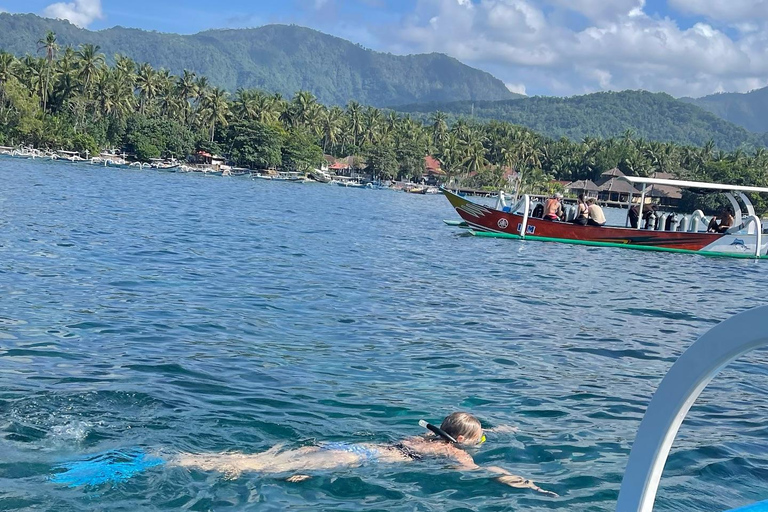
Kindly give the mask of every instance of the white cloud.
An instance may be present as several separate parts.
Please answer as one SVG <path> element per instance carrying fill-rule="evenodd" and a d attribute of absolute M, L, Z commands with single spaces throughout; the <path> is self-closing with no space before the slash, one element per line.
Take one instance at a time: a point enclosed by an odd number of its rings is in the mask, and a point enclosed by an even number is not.
<path fill-rule="evenodd" d="M 526 88 L 525 84 L 521 83 L 505 83 L 506 88 L 511 92 L 518 94 L 526 95 Z"/>
<path fill-rule="evenodd" d="M 101 0 L 75 0 L 72 2 L 60 2 L 49 5 L 43 11 L 43 15 L 46 17 L 69 20 L 73 24 L 83 28 L 88 26 L 95 20 L 103 18 L 101 4 Z"/>
<path fill-rule="evenodd" d="M 724 31 L 720 23 L 705 16 L 695 17 L 693 26 L 683 28 L 672 18 L 646 15 L 642 0 L 503 0 L 418 0 L 416 7 L 394 34 L 396 41 L 390 48 L 401 52 L 426 51 L 443 52 L 490 72 L 508 83 L 525 83 L 527 90 L 540 94 L 574 94 L 599 90 L 644 89 L 667 92 L 676 96 L 703 95 L 718 91 L 744 91 L 768 84 L 768 59 L 762 58 L 768 43 L 768 24 L 754 19 L 742 23 L 741 31 Z M 578 12 L 588 21 L 577 28 L 568 25 L 569 16 L 561 16 L 565 10 Z M 704 0 L 669 0 L 675 4 L 704 5 Z M 748 0 L 729 0 L 737 12 Z M 768 5 L 768 0 L 752 0 L 751 6 Z M 707 5 L 726 4 L 723 0 L 706 0 Z"/>
<path fill-rule="evenodd" d="M 687 14 L 704 16 L 713 20 L 732 21 L 744 21 L 751 22 L 759 19 L 768 20 L 768 0 L 669 0 L 669 5 L 679 11 Z"/>
<path fill-rule="evenodd" d="M 547 3 L 569 10 L 580 13 L 591 20 L 601 20 L 613 18 L 619 15 L 629 15 L 635 13 L 641 12 L 645 4 L 645 0 L 547 0 Z"/>

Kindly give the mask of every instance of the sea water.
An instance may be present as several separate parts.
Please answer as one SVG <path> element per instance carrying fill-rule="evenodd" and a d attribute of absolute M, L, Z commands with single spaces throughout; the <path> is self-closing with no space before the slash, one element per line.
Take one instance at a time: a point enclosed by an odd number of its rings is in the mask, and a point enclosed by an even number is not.
<path fill-rule="evenodd" d="M 656 386 L 680 353 L 705 331 L 732 315 L 765 302 L 768 263 L 546 243 L 474 238 L 441 222 L 458 217 L 444 198 L 382 191 L 4 158 L 0 160 L 0 510 L 579 510 L 612 511 L 636 429 Z M 557 499 L 503 486 L 482 473 L 457 471 L 441 459 L 320 472 L 301 484 L 248 472 L 233 480 L 216 473 L 165 466 L 153 466 L 121 483 L 69 487 L 50 480 L 59 464 L 111 450 L 140 449 L 149 453 L 260 452 L 282 442 L 288 448 L 323 442 L 384 443 L 420 433 L 419 418 L 434 422 L 455 409 L 475 413 L 487 427 L 508 427 L 472 454 L 480 465 L 500 465 L 560 494 Z M 719 511 L 768 497 L 767 403 L 768 391 L 764 353 L 754 353 L 723 371 L 703 393 L 681 428 L 661 482 L 656 510 Z"/>

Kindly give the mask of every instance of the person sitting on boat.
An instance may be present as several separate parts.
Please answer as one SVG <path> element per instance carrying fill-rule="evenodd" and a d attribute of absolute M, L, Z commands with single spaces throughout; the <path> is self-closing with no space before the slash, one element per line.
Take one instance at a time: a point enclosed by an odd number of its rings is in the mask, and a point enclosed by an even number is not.
<path fill-rule="evenodd" d="M 573 223 L 581 225 L 587 225 L 589 217 L 589 208 L 586 202 L 583 194 L 579 194 L 577 202 L 577 210 L 575 218 L 572 221 Z"/>
<path fill-rule="evenodd" d="M 561 201 L 563 197 L 561 193 L 556 193 L 549 199 L 545 202 L 544 209 L 544 214 L 543 219 L 553 221 L 559 221 L 563 215 L 563 210 Z"/>
<path fill-rule="evenodd" d="M 541 203 L 537 203 L 535 207 L 533 209 L 531 216 L 535 218 L 542 218 L 544 214 L 544 205 Z"/>
<path fill-rule="evenodd" d="M 595 198 L 590 198 L 587 200 L 588 210 L 588 225 L 593 226 L 601 227 L 606 224 L 606 219 L 604 213 L 602 209 L 596 202 Z"/>
<path fill-rule="evenodd" d="M 454 412 L 446 417 L 439 428 L 422 420 L 418 423 L 432 432 L 425 436 L 413 437 L 391 444 L 333 442 L 287 450 L 278 445 L 264 452 L 255 454 L 225 453 L 194 454 L 184 453 L 161 457 L 145 453 L 139 449 L 109 452 L 83 460 L 62 464 L 56 468 L 64 470 L 51 476 L 53 482 L 74 487 L 82 485 L 97 485 L 122 481 L 148 468 L 165 464 L 198 469 L 204 471 L 219 471 L 229 478 L 237 478 L 244 472 L 255 472 L 265 474 L 288 474 L 287 481 L 298 482 L 311 478 L 306 472 L 328 470 L 361 466 L 367 463 L 402 463 L 416 461 L 430 457 L 446 458 L 455 462 L 460 470 L 484 470 L 494 475 L 495 480 L 514 488 L 527 488 L 552 496 L 558 495 L 540 488 L 530 480 L 515 475 L 503 468 L 495 466 L 479 466 L 465 449 L 482 444 L 486 439 L 481 423 L 476 417 L 464 412 Z"/>
<path fill-rule="evenodd" d="M 734 218 L 729 208 L 724 208 L 721 212 L 719 220 L 715 217 L 712 218 L 708 226 L 707 231 L 711 233 L 724 233 L 732 226 L 734 222 Z"/>

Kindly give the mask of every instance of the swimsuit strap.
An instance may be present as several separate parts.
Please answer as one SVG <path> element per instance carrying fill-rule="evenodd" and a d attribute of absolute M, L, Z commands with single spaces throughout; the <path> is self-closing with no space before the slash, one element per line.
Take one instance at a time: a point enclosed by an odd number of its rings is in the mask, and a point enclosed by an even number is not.
<path fill-rule="evenodd" d="M 424 458 L 422 454 L 410 447 L 401 442 L 392 445 L 392 447 L 400 452 L 404 456 L 412 460 L 420 460 Z"/>

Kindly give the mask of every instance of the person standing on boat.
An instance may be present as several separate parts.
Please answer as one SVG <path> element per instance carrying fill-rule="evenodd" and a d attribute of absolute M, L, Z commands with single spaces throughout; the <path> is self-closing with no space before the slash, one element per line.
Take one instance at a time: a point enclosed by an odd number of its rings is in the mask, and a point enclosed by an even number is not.
<path fill-rule="evenodd" d="M 561 201 L 563 197 L 561 193 L 555 193 L 551 198 L 547 200 L 544 206 L 544 215 L 543 219 L 553 221 L 560 221 L 563 214 L 563 211 Z"/>
<path fill-rule="evenodd" d="M 597 204 L 595 198 L 590 198 L 587 200 L 588 210 L 588 225 L 593 226 L 601 227 L 606 224 L 606 219 L 603 211 L 601 207 Z"/>
<path fill-rule="evenodd" d="M 583 194 L 579 194 L 577 204 L 577 212 L 575 218 L 571 221 L 575 224 L 578 224 L 583 226 L 588 224 L 589 214 L 589 208 L 586 202 Z"/>
<path fill-rule="evenodd" d="M 728 208 L 724 208 L 721 212 L 719 220 L 719 224 L 716 217 L 712 218 L 708 226 L 707 231 L 711 233 L 724 233 L 732 226 L 734 222 L 734 218 L 731 212 Z"/>
<path fill-rule="evenodd" d="M 630 207 L 628 212 L 628 216 L 630 227 L 635 229 L 638 227 L 638 223 L 640 216 L 639 209 L 640 211 L 639 205 L 634 205 Z"/>

